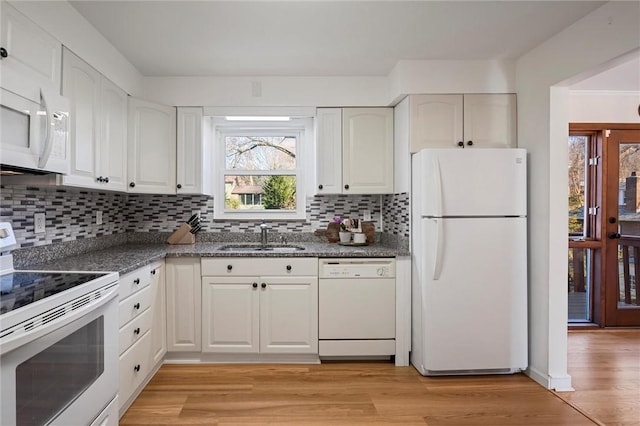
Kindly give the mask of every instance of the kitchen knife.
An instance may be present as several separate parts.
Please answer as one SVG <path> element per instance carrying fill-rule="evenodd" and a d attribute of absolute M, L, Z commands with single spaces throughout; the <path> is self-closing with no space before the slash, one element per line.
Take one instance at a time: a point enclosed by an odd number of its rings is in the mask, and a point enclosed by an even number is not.
<path fill-rule="evenodd" d="M 199 222 L 199 218 L 198 214 L 193 214 L 187 221 L 186 223 L 190 225 L 194 225 L 197 222 Z"/>
<path fill-rule="evenodd" d="M 190 229 L 190 233 L 195 234 L 200 230 L 201 230 L 202 226 L 199 224 Z"/>

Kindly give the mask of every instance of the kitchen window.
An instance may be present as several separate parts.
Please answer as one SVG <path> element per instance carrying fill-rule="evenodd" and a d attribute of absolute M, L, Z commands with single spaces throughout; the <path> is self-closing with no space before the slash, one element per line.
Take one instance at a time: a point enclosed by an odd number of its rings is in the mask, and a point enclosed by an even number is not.
<path fill-rule="evenodd" d="M 311 119 L 290 119 L 286 121 L 263 121 L 256 117 L 247 117 L 247 120 L 234 121 L 223 118 L 214 118 L 215 136 L 215 163 L 217 167 L 214 201 L 214 218 L 255 219 L 260 220 L 305 219 L 304 172 L 305 158 L 302 154 L 305 150 L 307 132 Z"/>

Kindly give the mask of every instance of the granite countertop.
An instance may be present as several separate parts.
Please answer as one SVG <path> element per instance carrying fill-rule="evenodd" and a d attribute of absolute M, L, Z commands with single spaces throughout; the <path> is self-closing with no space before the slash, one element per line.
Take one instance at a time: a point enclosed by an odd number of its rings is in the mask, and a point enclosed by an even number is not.
<path fill-rule="evenodd" d="M 123 244 L 104 249 L 66 257 L 52 261 L 32 264 L 19 268 L 27 270 L 80 271 L 110 271 L 122 274 L 132 271 L 155 261 L 168 257 L 392 257 L 408 255 L 408 251 L 381 244 L 374 244 L 367 246 L 343 246 L 338 244 L 309 242 L 294 243 L 290 245 L 303 246 L 305 250 L 284 253 L 271 251 L 224 251 L 220 249 L 226 245 L 234 245 L 227 242 L 200 242 L 195 244 L 185 245 L 151 244 Z"/>

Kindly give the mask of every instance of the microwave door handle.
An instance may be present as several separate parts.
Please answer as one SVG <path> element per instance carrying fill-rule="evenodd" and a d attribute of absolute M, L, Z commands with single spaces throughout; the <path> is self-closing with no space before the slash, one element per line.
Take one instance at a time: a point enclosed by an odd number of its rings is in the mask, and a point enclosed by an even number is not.
<path fill-rule="evenodd" d="M 39 158 L 38 163 L 38 168 L 44 168 L 48 161 L 51 154 L 52 146 L 52 135 L 51 128 L 52 122 L 51 115 L 48 109 L 47 104 L 46 97 L 41 89 L 40 94 L 42 105 L 45 111 L 46 118 L 45 141 L 44 148 Z"/>

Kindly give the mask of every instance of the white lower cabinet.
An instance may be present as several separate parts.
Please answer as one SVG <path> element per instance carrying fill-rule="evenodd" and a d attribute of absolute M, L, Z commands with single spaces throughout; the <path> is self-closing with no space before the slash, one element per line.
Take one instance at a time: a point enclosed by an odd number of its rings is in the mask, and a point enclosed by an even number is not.
<path fill-rule="evenodd" d="M 159 333 L 164 334 L 165 303 L 164 296 L 164 277 L 162 273 L 164 261 L 160 261 L 143 267 L 120 277 L 119 327 L 120 325 L 119 338 L 120 355 L 119 364 L 119 391 L 118 396 L 119 412 L 121 417 L 161 364 L 166 349 L 160 348 L 162 344 L 166 348 L 166 341 L 158 340 Z"/>
<path fill-rule="evenodd" d="M 200 352 L 201 348 L 201 285 L 200 258 L 178 258 L 166 258 L 167 314 L 167 346 L 168 352 Z"/>
<path fill-rule="evenodd" d="M 202 353 L 318 354 L 318 298 L 317 258 L 273 258 L 269 259 L 227 258 L 227 259 L 202 259 L 202 319 Z"/>

